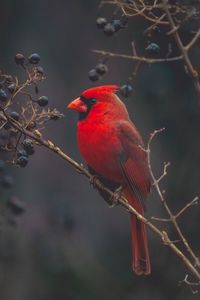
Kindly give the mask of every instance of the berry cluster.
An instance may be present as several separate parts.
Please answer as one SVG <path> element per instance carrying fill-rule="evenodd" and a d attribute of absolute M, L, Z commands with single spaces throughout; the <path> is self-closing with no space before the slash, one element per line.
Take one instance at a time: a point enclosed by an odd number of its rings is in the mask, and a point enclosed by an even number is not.
<path fill-rule="evenodd" d="M 100 17 L 96 19 L 96 24 L 98 29 L 102 29 L 105 35 L 107 36 L 111 36 L 118 32 L 119 31 L 127 26 L 128 20 L 127 16 L 123 15 L 120 19 L 114 19 L 110 22 L 107 21 L 106 18 Z"/>
<path fill-rule="evenodd" d="M 88 73 L 88 76 L 91 81 L 98 81 L 102 75 L 103 76 L 106 73 L 108 72 L 108 68 L 106 64 L 104 63 L 106 62 L 101 62 L 97 64 L 95 68 L 91 69 Z"/>
<path fill-rule="evenodd" d="M 63 117 L 61 113 L 55 109 L 51 109 L 47 107 L 49 104 L 49 99 L 46 95 L 39 96 L 39 90 L 38 83 L 46 78 L 42 66 L 39 66 L 40 58 L 39 54 L 36 53 L 30 54 L 26 60 L 25 56 L 21 53 L 17 53 L 15 56 L 15 63 L 23 69 L 28 77 L 25 82 L 19 83 L 18 79 L 14 76 L 8 75 L 0 71 L 0 150 L 8 153 L 11 157 L 10 161 L 20 167 L 25 167 L 29 160 L 29 156 L 35 153 L 35 142 L 32 140 L 27 138 L 19 129 L 20 128 L 30 131 L 35 134 L 41 136 L 41 131 L 45 126 L 46 122 L 50 120 L 57 120 Z M 32 87 L 34 91 L 30 91 Z"/>
<path fill-rule="evenodd" d="M 24 55 L 20 53 L 17 53 L 15 56 L 15 60 L 16 64 L 24 66 L 26 64 L 26 65 L 30 64 L 37 65 L 40 61 L 40 55 L 38 53 L 34 53 L 29 56 L 26 63 L 26 60 L 26 59 Z"/>
<path fill-rule="evenodd" d="M 123 15 L 117 19 L 116 14 L 118 10 L 114 11 L 113 16 L 115 16 L 110 22 L 104 17 L 98 17 L 96 20 L 96 24 L 97 28 L 103 31 L 106 36 L 112 36 L 118 32 L 122 29 L 127 28 L 128 20 L 128 16 L 131 17 L 131 11 L 137 10 L 137 6 L 135 0 L 125 0 L 120 2 L 120 5 L 116 3 L 116 6 L 119 6 L 118 9 L 123 7 L 122 11 Z M 133 87 L 131 83 L 136 75 L 141 65 L 141 60 L 136 51 L 135 42 L 136 41 L 132 41 L 131 46 L 132 44 L 133 55 L 135 57 L 133 74 L 128 79 L 127 83 L 121 86 L 119 90 L 120 95 L 126 98 L 130 96 L 133 91 Z M 100 76 L 107 72 L 109 70 L 105 64 L 99 64 L 88 72 L 88 76 L 91 81 L 95 81 L 99 80 Z M 157 57 L 158 53 L 160 53 L 160 47 L 157 43 L 148 41 L 146 48 L 143 45 L 143 53 L 144 51 L 151 57 Z M 156 33 L 156 34 L 160 33 L 160 28 L 156 25 L 147 28 L 145 35 L 152 39 L 152 34 Z M 104 55 L 112 56 L 118 56 L 114 54 L 114 55 L 112 53 L 99 50 L 94 51 L 100 54 L 104 57 L 107 57 Z M 149 7 L 152 5 L 147 0 Z M 154 34 L 154 39 L 158 39 L 157 38 Z M 138 12 L 134 15 L 140 15 Z"/>
<path fill-rule="evenodd" d="M 17 165 L 21 167 L 25 167 L 27 165 L 29 156 L 34 154 L 35 153 L 34 142 L 30 139 L 26 138 L 22 143 L 22 149 L 18 149 L 17 154 L 17 162 L 16 160 Z"/>

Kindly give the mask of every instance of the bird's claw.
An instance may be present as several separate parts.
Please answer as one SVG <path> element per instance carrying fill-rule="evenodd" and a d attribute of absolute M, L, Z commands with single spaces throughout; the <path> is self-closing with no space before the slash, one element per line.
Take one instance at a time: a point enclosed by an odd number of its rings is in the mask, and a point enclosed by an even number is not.
<path fill-rule="evenodd" d="M 89 181 L 90 185 L 92 185 L 95 189 L 97 186 L 98 176 L 96 175 L 94 175 L 90 177 Z"/>
<path fill-rule="evenodd" d="M 119 199 L 121 198 L 122 194 L 123 186 L 120 186 L 120 187 L 116 189 L 111 197 L 110 196 L 109 202 L 108 204 L 110 208 L 112 208 L 119 204 Z"/>

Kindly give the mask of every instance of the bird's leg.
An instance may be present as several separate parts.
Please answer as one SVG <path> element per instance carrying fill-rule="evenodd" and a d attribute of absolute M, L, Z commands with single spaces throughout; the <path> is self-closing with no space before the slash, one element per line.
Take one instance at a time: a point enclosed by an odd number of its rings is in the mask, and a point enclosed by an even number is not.
<path fill-rule="evenodd" d="M 118 204 L 120 203 L 117 201 L 121 198 L 123 189 L 124 187 L 125 186 L 121 185 L 114 191 L 113 196 L 112 195 L 109 199 L 109 201 L 107 201 L 110 208 L 111 208 L 117 205 Z"/>

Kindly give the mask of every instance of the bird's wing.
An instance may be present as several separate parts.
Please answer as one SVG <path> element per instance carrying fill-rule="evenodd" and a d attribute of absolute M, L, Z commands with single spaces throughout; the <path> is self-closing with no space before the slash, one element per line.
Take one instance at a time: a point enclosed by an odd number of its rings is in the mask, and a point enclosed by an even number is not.
<path fill-rule="evenodd" d="M 119 131 L 119 137 L 122 147 L 122 151 L 120 155 L 119 160 L 120 166 L 126 183 L 140 203 L 144 206 L 144 201 L 146 197 L 150 190 L 150 179 L 147 162 L 146 153 L 143 149 L 143 143 L 142 139 L 134 125 L 129 121 L 122 121 L 118 123 Z"/>

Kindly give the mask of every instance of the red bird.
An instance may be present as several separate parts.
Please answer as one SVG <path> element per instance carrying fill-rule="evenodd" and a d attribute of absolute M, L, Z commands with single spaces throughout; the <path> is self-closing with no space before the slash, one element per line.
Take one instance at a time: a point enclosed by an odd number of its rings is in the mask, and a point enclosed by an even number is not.
<path fill-rule="evenodd" d="M 150 191 L 150 180 L 145 151 L 142 150 L 143 144 L 142 138 L 134 125 L 131 121 L 127 110 L 125 106 L 115 93 L 119 88 L 114 85 L 106 85 L 88 89 L 83 92 L 80 97 L 69 103 L 68 107 L 79 112 L 78 131 L 78 143 L 81 154 L 86 162 L 91 173 L 98 176 L 102 182 L 112 190 L 115 191 L 117 187 L 122 186 L 122 193 L 128 201 L 139 213 L 144 214 L 144 201 Z M 150 273 L 150 262 L 145 224 L 141 222 L 131 213 L 132 258 L 132 268 L 137 275 L 146 275 Z M 100 192 L 105 199 L 109 197 L 105 193 Z"/>

